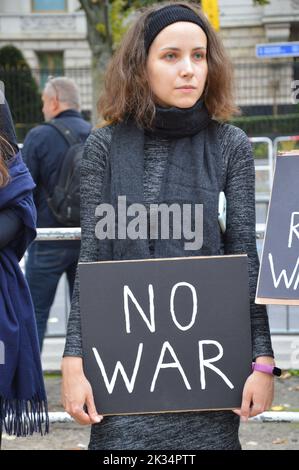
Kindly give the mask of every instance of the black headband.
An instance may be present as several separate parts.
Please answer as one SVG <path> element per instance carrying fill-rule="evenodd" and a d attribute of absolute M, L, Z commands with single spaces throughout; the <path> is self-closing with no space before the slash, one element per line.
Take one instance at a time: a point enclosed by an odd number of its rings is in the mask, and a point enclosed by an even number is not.
<path fill-rule="evenodd" d="M 207 35 L 206 29 L 205 25 L 201 19 L 193 10 L 186 6 L 182 5 L 169 5 L 153 12 L 153 13 L 149 15 L 145 28 L 144 37 L 144 41 L 146 53 L 148 53 L 150 46 L 155 38 L 160 32 L 164 28 L 173 23 L 182 21 L 195 23 L 202 28 L 206 35 Z"/>

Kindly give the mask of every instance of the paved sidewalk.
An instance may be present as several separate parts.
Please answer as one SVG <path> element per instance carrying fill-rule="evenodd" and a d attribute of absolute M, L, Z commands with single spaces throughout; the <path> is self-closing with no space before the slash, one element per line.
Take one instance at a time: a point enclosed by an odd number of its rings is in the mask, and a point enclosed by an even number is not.
<path fill-rule="evenodd" d="M 34 449 L 63 450 L 82 450 L 87 449 L 89 438 L 89 427 L 84 427 L 74 423 L 59 423 L 51 425 L 51 434 L 43 437 L 36 435 L 26 438 L 16 438 L 13 436 L 3 436 L 3 450 L 30 450 Z M 299 423 L 266 423 L 248 422 L 241 425 L 240 436 L 243 449 L 248 450 L 295 450 L 299 450 Z M 285 411 L 299 411 L 299 377 L 288 377 L 287 375 L 285 379 L 276 379 L 276 384 L 275 399 L 273 405 Z M 50 411 L 63 411 L 60 401 L 60 388 L 61 378 L 58 376 L 48 376 L 46 379 L 46 385 L 48 394 Z"/>

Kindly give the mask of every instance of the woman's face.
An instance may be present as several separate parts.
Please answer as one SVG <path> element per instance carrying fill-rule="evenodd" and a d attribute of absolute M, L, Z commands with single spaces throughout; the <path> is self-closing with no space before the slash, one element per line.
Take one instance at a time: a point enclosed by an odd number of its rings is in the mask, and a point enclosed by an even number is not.
<path fill-rule="evenodd" d="M 163 29 L 156 37 L 150 47 L 147 62 L 147 72 L 150 86 L 154 94 L 156 103 L 164 107 L 174 106 L 180 108 L 188 108 L 193 106 L 203 94 L 208 72 L 207 55 L 207 37 L 203 30 L 196 24 L 189 22 L 176 22 Z"/>

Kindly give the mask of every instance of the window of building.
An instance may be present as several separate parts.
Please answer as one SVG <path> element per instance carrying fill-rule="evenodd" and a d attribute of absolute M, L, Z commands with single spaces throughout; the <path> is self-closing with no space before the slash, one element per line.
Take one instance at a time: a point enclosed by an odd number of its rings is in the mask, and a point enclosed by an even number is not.
<path fill-rule="evenodd" d="M 45 12 L 49 13 L 54 12 L 65 12 L 67 9 L 67 0 L 32 0 L 32 12 L 41 13 Z"/>
<path fill-rule="evenodd" d="M 49 76 L 64 76 L 63 57 L 63 51 L 45 51 L 41 52 L 37 52 L 39 64 L 39 71 L 40 77 L 39 81 L 40 89 L 42 90 Z"/>

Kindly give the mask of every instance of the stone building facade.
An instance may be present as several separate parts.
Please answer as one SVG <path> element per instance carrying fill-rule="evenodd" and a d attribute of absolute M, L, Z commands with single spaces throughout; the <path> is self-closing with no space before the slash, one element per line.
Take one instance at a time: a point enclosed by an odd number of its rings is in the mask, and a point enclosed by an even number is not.
<path fill-rule="evenodd" d="M 237 102 L 243 106 L 266 106 L 291 104 L 291 82 L 299 76 L 296 58 L 268 60 L 262 61 L 255 56 L 255 47 L 257 43 L 292 41 L 299 41 L 299 0 L 271 0 L 267 6 L 254 6 L 253 0 L 219 0 L 220 22 L 220 33 L 227 49 L 235 65 Z M 80 11 L 78 0 L 0 0 L 0 47 L 6 44 L 12 44 L 21 49 L 26 59 L 34 72 L 41 88 L 45 79 L 45 74 L 64 73 L 75 78 L 81 89 L 83 109 L 91 109 L 91 80 L 90 75 L 91 53 L 86 37 L 86 23 L 84 11 Z"/>

